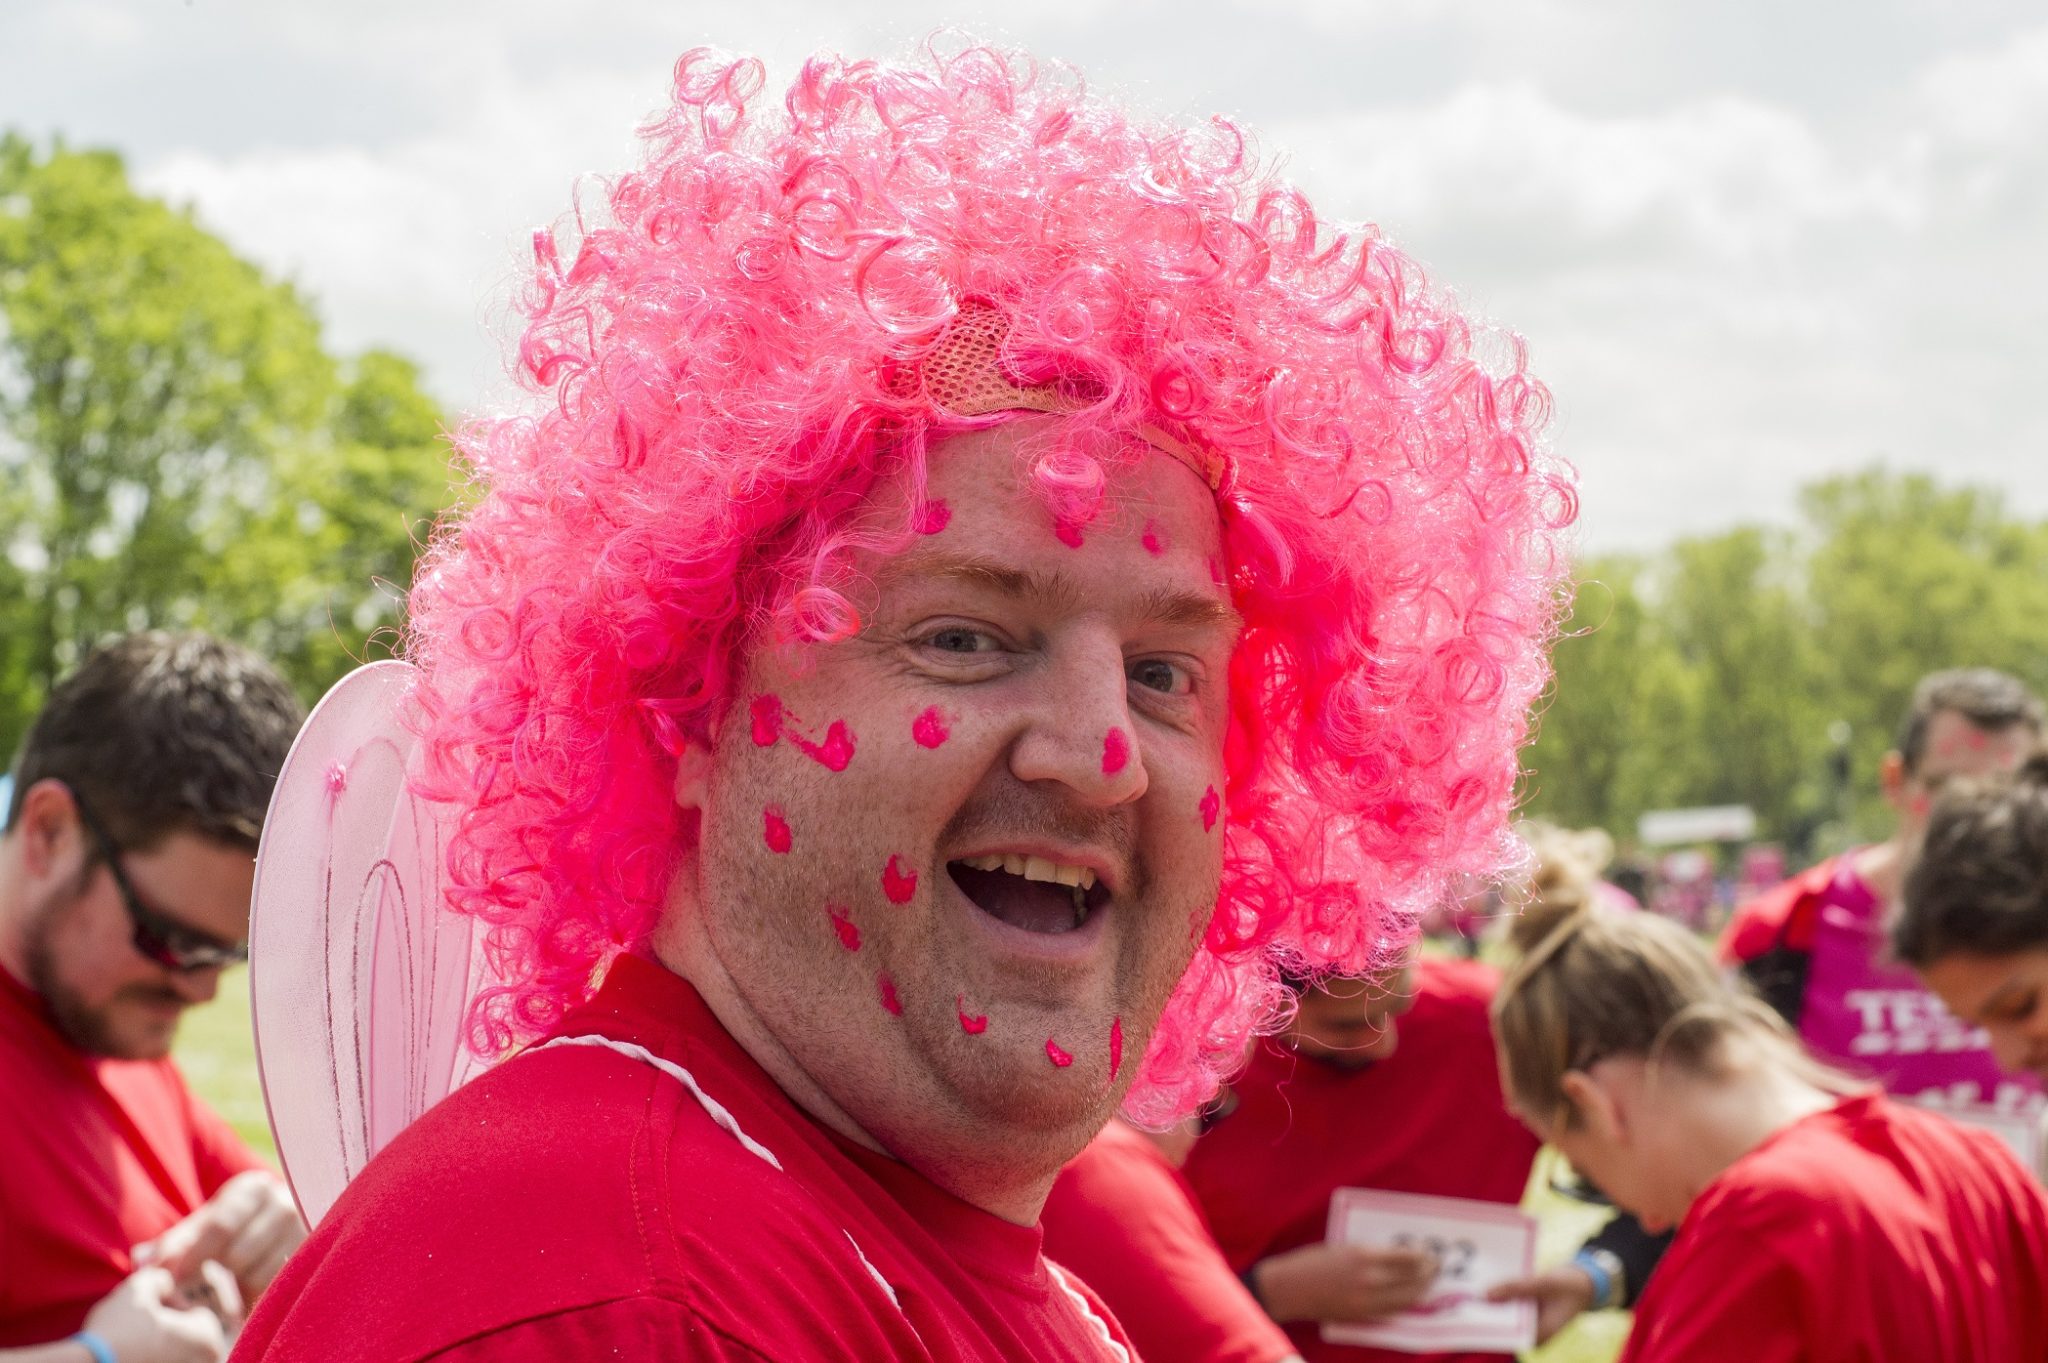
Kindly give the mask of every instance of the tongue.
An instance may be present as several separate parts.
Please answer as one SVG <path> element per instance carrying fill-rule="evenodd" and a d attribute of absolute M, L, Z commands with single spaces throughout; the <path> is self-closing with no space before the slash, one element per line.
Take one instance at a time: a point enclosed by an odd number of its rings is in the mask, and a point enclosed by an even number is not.
<path fill-rule="evenodd" d="M 993 917 L 1030 932 L 1056 934 L 1073 931 L 1075 915 L 1073 892 L 1070 887 L 1041 881 L 1032 881 L 1005 871 L 984 871 L 953 863 L 948 869 L 956 883 L 976 906 Z"/>

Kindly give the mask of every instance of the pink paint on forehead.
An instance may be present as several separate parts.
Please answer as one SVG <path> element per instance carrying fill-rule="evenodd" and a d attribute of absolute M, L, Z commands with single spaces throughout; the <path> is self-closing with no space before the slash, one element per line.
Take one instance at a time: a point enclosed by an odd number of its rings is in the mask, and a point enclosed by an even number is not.
<path fill-rule="evenodd" d="M 1220 797 L 1212 784 L 1206 789 L 1199 806 L 1200 813 L 1205 831 L 1213 830 L 1219 816 L 1221 807 Z"/>
<path fill-rule="evenodd" d="M 1073 1063 L 1072 1055 L 1059 1046 L 1055 1040 L 1048 1038 L 1045 1045 L 1046 1054 L 1051 1062 L 1055 1067 L 1064 1069 Z"/>
<path fill-rule="evenodd" d="M 1084 542 L 1081 528 L 1074 523 L 1062 521 L 1056 526 L 1055 533 L 1057 538 L 1063 543 L 1073 548 L 1081 548 Z"/>
<path fill-rule="evenodd" d="M 765 694 L 754 698 L 750 705 L 751 735 L 754 745 L 765 747 L 773 746 L 781 735 L 784 716 L 783 705 L 779 697 L 772 694 Z"/>
<path fill-rule="evenodd" d="M 1121 772 L 1127 764 L 1130 756 L 1129 740 L 1120 728 L 1112 727 L 1105 734 L 1101 764 L 1104 775 L 1114 775 Z"/>
<path fill-rule="evenodd" d="M 918 715 L 913 724 L 913 737 L 920 746 L 933 750 L 945 743 L 951 734 L 944 715 L 938 706 L 933 706 Z"/>
<path fill-rule="evenodd" d="M 843 721 L 833 721 L 822 743 L 812 744 L 793 731 L 787 733 L 791 743 L 820 764 L 835 772 L 844 771 L 854 756 L 855 748 L 853 736 Z"/>
<path fill-rule="evenodd" d="M 1120 1068 L 1123 1050 L 1123 1039 L 1120 1016 L 1113 1019 L 1109 1037 L 1109 1052 L 1110 1060 L 1109 1077 L 1113 1081 Z"/>
<path fill-rule="evenodd" d="M 901 1016 L 903 1008 L 894 980 L 885 972 L 878 976 L 877 981 L 881 1004 L 886 1011 L 895 1016 Z"/>
<path fill-rule="evenodd" d="M 1166 549 L 1163 533 L 1155 522 L 1147 521 L 1141 536 L 1141 542 L 1146 551 L 1156 557 L 1162 555 Z"/>
<path fill-rule="evenodd" d="M 842 945 L 849 951 L 859 951 L 861 944 L 861 937 L 858 927 L 852 921 L 843 907 L 828 905 L 827 910 L 836 933 Z"/>
<path fill-rule="evenodd" d="M 791 828 L 778 807 L 771 805 L 763 809 L 764 841 L 770 850 L 779 854 L 787 854 L 791 849 L 793 840 Z"/>
<path fill-rule="evenodd" d="M 987 1014 L 969 1015 L 965 1008 L 964 995 L 956 997 L 956 1012 L 960 1026 L 965 1033 L 971 1035 L 980 1035 L 986 1031 L 988 1024 Z"/>
<path fill-rule="evenodd" d="M 943 499 L 932 499 L 923 504 L 916 516 L 913 529 L 921 535 L 931 535 L 939 533 L 948 526 L 952 514 L 949 506 Z"/>
<path fill-rule="evenodd" d="M 881 881 L 884 892 L 889 901 L 896 904 L 907 903 L 915 893 L 918 876 L 915 870 L 901 867 L 897 856 L 892 853 L 883 871 Z"/>

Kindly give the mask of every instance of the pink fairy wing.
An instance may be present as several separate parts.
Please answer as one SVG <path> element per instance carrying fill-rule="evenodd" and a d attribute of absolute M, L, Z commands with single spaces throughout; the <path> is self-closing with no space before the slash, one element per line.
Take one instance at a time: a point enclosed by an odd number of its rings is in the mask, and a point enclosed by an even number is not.
<path fill-rule="evenodd" d="M 350 1180 L 398 1131 L 484 1066 L 462 1043 L 465 1009 L 481 984 L 482 961 L 474 921 L 445 909 L 441 891 L 446 836 L 438 808 L 414 798 L 407 786 L 415 740 L 400 717 L 416 672 L 409 664 L 387 660 L 362 667 L 339 682 L 314 710 L 281 771 L 257 858 L 251 928 L 251 983 L 258 1064 L 271 1124 L 288 1181 L 309 1224 L 316 1224 Z"/>

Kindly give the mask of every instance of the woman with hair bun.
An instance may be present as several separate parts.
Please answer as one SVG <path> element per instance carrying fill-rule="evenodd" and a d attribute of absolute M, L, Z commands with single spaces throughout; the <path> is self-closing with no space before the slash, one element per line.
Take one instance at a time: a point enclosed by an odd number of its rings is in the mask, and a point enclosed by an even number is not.
<path fill-rule="evenodd" d="M 1915 968 L 1956 1017 L 1985 1029 L 2000 1065 L 2048 1080 L 2048 750 L 2031 756 L 2015 773 L 1955 788 L 1937 800 L 1904 890 L 1904 903 L 1892 934 L 1895 955 Z"/>
<path fill-rule="evenodd" d="M 1997 1139 L 1861 1087 L 1808 1059 L 1778 1017 L 1733 984 L 1683 929 L 1649 915 L 1582 914 L 1562 925 L 1511 973 L 1492 1009 L 1504 1089 L 1519 1117 L 1652 1231 L 1676 1226 L 1675 1242 L 1642 1297 L 1622 1363 L 1723 1360 L 1884 1363 L 2039 1358 L 2048 1352 L 2048 1198 Z"/>

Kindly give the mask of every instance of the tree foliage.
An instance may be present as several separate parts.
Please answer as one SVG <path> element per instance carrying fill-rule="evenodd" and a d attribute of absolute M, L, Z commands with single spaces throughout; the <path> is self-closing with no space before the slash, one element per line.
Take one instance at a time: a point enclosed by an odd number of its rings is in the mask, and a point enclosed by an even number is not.
<path fill-rule="evenodd" d="M 0 744 L 9 752 L 52 679 L 101 636 L 150 625 L 212 629 L 268 652 L 311 697 L 393 626 L 425 522 L 449 497 L 440 415 L 405 359 L 379 351 L 342 363 L 324 351 L 316 317 L 291 285 L 269 279 L 181 211 L 133 190 L 113 153 L 47 149 L 12 135 L 0 138 L 0 518 Z"/>
<path fill-rule="evenodd" d="M 1573 618 L 1555 654 L 1557 677 L 1529 759 L 1528 812 L 1574 825 L 1603 825 L 1625 842 L 1647 809 L 1740 802 L 1756 809 L 1764 834 L 1810 852 L 1815 842 L 1877 836 L 1889 829 L 1875 777 L 1918 678 L 1941 667 L 1999 666 L 2041 689 L 2048 683 L 2048 524 L 2016 519 L 1993 491 L 1942 487 L 1929 477 L 1875 468 L 1813 484 L 1802 494 L 1802 524 L 1788 532 L 1747 527 L 1685 541 L 1648 559 L 1604 559 L 1583 564 Z M 1835 734 L 1846 726 L 1850 789 L 1837 790 Z"/>

